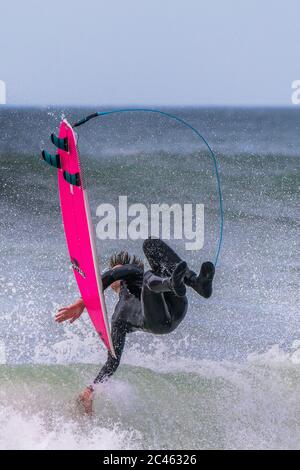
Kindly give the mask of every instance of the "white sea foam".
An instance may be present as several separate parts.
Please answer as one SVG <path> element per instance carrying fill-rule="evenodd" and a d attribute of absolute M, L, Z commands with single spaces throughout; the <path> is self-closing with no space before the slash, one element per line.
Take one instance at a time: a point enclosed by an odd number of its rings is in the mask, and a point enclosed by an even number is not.
<path fill-rule="evenodd" d="M 115 424 L 111 429 L 104 427 L 93 425 L 83 427 L 76 421 L 57 416 L 51 419 L 51 423 L 41 414 L 22 413 L 9 406 L 5 407 L 0 406 L 0 413 L 1 428 L 0 437 L 0 449 L 73 449 L 126 449 L 136 447 L 136 440 L 139 434 L 133 431 L 123 430 Z"/>
<path fill-rule="evenodd" d="M 6 362 L 6 352 L 5 345 L 4 341 L 1 341 L 0 339 L 0 364 L 5 364 Z"/>
<path fill-rule="evenodd" d="M 300 365 L 300 340 L 294 340 L 289 350 L 285 350 L 277 344 L 274 345 L 265 352 L 260 354 L 256 353 L 251 353 L 248 357 L 249 362 L 260 364 L 268 364 L 274 367 L 280 365 L 284 365 L 287 367 L 294 365 Z"/>

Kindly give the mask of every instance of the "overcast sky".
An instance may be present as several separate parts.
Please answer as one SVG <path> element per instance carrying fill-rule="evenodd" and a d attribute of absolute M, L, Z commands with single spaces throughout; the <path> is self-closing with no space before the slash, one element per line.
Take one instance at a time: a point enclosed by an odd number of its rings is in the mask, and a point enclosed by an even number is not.
<path fill-rule="evenodd" d="M 150 105 L 291 105 L 291 82 L 300 78 L 300 58 L 299 54 L 300 28 L 300 0 L 294 0 L 40 0 L 0 0 L 0 79 L 6 82 L 8 104 L 35 105 L 63 105 L 68 104 L 83 105 L 145 104 Z"/>

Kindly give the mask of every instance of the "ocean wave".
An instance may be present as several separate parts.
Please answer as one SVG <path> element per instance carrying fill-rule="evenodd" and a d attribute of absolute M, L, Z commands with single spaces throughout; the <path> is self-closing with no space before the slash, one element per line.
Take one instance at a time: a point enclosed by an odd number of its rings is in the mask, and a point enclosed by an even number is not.
<path fill-rule="evenodd" d="M 110 449 L 132 449 L 136 447 L 136 443 L 138 439 L 138 432 L 122 429 L 117 424 L 110 428 L 103 426 L 94 425 L 91 423 L 81 423 L 73 419 L 66 420 L 64 416 L 57 414 L 50 417 L 43 413 L 30 413 L 18 410 L 11 406 L 0 406 L 0 413 L 1 429 L 6 431 L 0 433 L 0 449 L 5 450 L 15 449 L 22 450 L 28 450 L 33 449 L 37 450 L 54 449 L 62 450 L 67 449 L 84 449 L 91 450 L 95 449 L 99 450 Z"/>
<path fill-rule="evenodd" d="M 110 381 L 97 387 L 95 399 L 95 414 L 91 420 L 79 413 L 75 403 L 76 396 L 92 378 L 97 368 L 92 364 L 0 366 L 0 372 L 2 377 L 1 400 L 6 406 L 0 405 L 0 418 L 7 431 L 0 444 L 4 448 L 150 448 L 177 449 L 185 448 L 270 449 L 299 449 L 300 419 L 299 395 L 300 391 L 300 374 L 299 363 L 300 341 L 296 340 L 287 349 L 275 344 L 264 352 L 249 355 L 244 362 L 221 360 L 198 360 L 176 354 L 158 342 L 147 352 L 136 347 L 130 347 L 118 372 Z M 59 355 L 65 348 L 60 345 Z"/>

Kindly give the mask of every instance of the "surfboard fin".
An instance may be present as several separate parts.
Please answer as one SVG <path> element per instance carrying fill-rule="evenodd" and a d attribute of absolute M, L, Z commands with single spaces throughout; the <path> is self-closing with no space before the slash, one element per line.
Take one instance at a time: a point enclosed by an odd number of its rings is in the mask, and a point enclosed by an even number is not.
<path fill-rule="evenodd" d="M 68 139 L 67 137 L 63 138 L 61 138 L 57 137 L 54 133 L 52 133 L 50 138 L 51 138 L 52 143 L 58 148 L 64 151 L 68 151 L 69 150 Z"/>
<path fill-rule="evenodd" d="M 60 157 L 58 154 L 54 155 L 49 154 L 47 151 L 43 150 L 42 153 L 42 158 L 50 165 L 60 169 L 61 167 Z"/>
<path fill-rule="evenodd" d="M 66 171 L 64 171 L 63 174 L 64 179 L 70 184 L 72 185 L 81 186 L 80 175 L 79 173 L 75 173 L 73 174 L 69 173 Z"/>

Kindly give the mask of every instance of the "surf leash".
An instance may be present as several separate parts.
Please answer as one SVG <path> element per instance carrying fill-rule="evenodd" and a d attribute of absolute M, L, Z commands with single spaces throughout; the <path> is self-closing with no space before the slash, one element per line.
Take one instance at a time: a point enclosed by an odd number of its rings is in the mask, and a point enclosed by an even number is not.
<path fill-rule="evenodd" d="M 222 191 L 217 159 L 212 149 L 207 141 L 197 129 L 188 122 L 176 115 L 156 109 L 148 108 L 123 108 L 119 109 L 93 113 L 78 121 L 73 124 L 73 128 L 81 126 L 94 118 L 108 116 L 113 114 L 130 113 L 136 112 L 155 113 L 176 121 L 192 131 L 205 145 L 209 152 L 209 154 L 213 163 L 214 174 L 216 179 L 216 187 L 219 205 L 219 236 L 215 255 L 214 264 L 217 265 L 222 245 L 223 239 L 224 216 Z"/>

